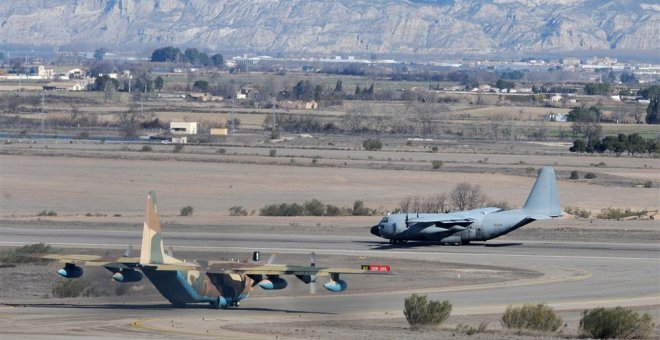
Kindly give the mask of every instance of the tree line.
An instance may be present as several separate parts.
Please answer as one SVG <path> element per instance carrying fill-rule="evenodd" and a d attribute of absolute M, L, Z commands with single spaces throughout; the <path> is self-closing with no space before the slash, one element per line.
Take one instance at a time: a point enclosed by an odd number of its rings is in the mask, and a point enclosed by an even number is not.
<path fill-rule="evenodd" d="M 150 60 L 153 62 L 164 62 L 185 63 L 189 63 L 197 67 L 207 67 L 212 66 L 220 68 L 224 67 L 224 59 L 222 55 L 218 53 L 210 56 L 209 55 L 194 48 L 186 48 L 183 52 L 178 48 L 170 46 L 167 47 L 159 48 L 153 51 Z"/>
<path fill-rule="evenodd" d="M 574 140 L 573 145 L 568 149 L 572 152 L 589 153 L 602 153 L 607 152 L 615 154 L 619 157 L 624 151 L 631 155 L 646 153 L 649 155 L 660 153 L 660 141 L 652 139 L 645 139 L 637 133 L 628 135 L 624 134 L 619 134 L 616 136 L 607 136 L 603 139 L 597 138 L 587 139 L 578 139 Z"/>

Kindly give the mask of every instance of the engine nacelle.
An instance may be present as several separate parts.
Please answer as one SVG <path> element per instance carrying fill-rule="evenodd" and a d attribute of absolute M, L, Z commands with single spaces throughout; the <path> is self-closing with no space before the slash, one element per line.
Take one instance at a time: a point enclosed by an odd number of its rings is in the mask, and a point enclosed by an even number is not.
<path fill-rule="evenodd" d="M 120 271 L 118 271 L 112 275 L 112 279 L 117 282 L 125 283 L 128 282 L 136 282 L 140 281 L 143 277 L 142 273 L 132 269 L 124 269 Z"/>
<path fill-rule="evenodd" d="M 68 278 L 78 278 L 82 276 L 83 274 L 83 269 L 71 263 L 67 263 L 64 268 L 58 269 L 57 273 L 63 277 Z"/>
<path fill-rule="evenodd" d="M 306 284 L 317 281 L 314 275 L 296 275 L 296 277 Z"/>
<path fill-rule="evenodd" d="M 323 285 L 324 288 L 332 292 L 341 292 L 347 289 L 347 283 L 343 280 L 337 279 L 339 280 L 333 280 Z"/>
<path fill-rule="evenodd" d="M 268 278 L 262 280 L 258 282 L 258 284 L 262 289 L 269 290 L 278 290 L 283 289 L 287 287 L 288 283 L 285 279 L 279 278 Z"/>

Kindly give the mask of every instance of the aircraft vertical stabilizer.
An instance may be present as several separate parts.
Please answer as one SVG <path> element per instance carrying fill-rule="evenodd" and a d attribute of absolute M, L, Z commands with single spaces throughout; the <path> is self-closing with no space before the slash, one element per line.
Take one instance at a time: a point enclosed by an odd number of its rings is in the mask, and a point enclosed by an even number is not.
<path fill-rule="evenodd" d="M 146 200 L 145 215 L 142 238 L 140 261 L 141 264 L 162 264 L 175 263 L 179 261 L 165 254 L 162 239 L 161 228 L 156 203 L 156 194 L 152 190 L 148 195 Z"/>
<path fill-rule="evenodd" d="M 555 217 L 562 216 L 562 211 L 560 207 L 557 188 L 556 176 L 553 167 L 543 167 L 540 170 L 535 183 L 522 210 L 536 219 L 540 217 Z"/>

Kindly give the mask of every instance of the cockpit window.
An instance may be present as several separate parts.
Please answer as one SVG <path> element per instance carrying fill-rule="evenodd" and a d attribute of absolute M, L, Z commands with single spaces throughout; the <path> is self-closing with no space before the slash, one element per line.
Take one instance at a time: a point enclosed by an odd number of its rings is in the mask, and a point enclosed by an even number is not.
<path fill-rule="evenodd" d="M 381 221 L 381 223 L 387 223 L 388 221 L 388 217 L 384 217 Z"/>

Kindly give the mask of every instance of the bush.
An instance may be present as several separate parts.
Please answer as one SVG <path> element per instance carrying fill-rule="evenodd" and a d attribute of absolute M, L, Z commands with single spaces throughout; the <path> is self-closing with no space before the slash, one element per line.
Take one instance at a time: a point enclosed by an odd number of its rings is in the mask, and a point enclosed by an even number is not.
<path fill-rule="evenodd" d="M 269 151 L 269 155 L 270 157 L 274 157 L 276 155 L 277 151 L 276 149 L 270 149 Z"/>
<path fill-rule="evenodd" d="M 597 178 L 597 175 L 591 172 L 587 173 L 584 177 L 586 179 L 593 179 Z"/>
<path fill-rule="evenodd" d="M 247 212 L 242 206 L 234 206 L 230 208 L 229 207 L 230 215 L 231 216 L 247 216 L 248 213 Z"/>
<path fill-rule="evenodd" d="M 650 315 L 646 313 L 642 315 L 634 311 L 620 307 L 617 307 L 612 309 L 598 308 L 590 310 L 584 310 L 580 322 L 579 328 L 582 334 L 591 338 L 601 339 L 614 338 L 631 339 L 650 338 L 654 325 Z"/>
<path fill-rule="evenodd" d="M 193 213 L 193 207 L 191 206 L 185 206 L 180 209 L 180 216 L 191 216 Z"/>
<path fill-rule="evenodd" d="M 562 326 L 563 322 L 561 318 L 556 314 L 552 308 L 544 304 L 526 304 L 518 307 L 508 306 L 502 317 L 501 322 L 502 326 L 509 329 L 520 329 L 533 330 L 547 332 L 552 332 L 556 331 Z"/>
<path fill-rule="evenodd" d="M 88 297 L 96 297 L 102 295 L 102 294 L 92 287 L 89 281 L 83 277 L 79 279 L 67 279 L 60 281 L 56 283 L 52 286 L 52 296 L 59 298 L 69 298 L 81 296 Z"/>
<path fill-rule="evenodd" d="M 580 179 L 579 178 L 579 176 L 578 171 L 574 170 L 572 171 L 571 171 L 569 179 L 574 180 Z"/>
<path fill-rule="evenodd" d="M 183 150 L 184 146 L 183 144 L 176 144 L 174 147 L 173 152 L 175 153 L 179 153 Z"/>
<path fill-rule="evenodd" d="M 643 182 L 643 187 L 646 188 L 652 188 L 653 186 L 653 182 L 650 180 Z"/>
<path fill-rule="evenodd" d="M 40 254 L 52 252 L 51 246 L 43 243 L 38 243 L 36 244 L 24 245 L 24 246 L 8 251 L 0 253 L 0 262 L 5 263 L 26 263 L 43 264 L 49 262 L 49 260 L 37 258 L 33 258 L 28 256 L 21 256 L 23 255 L 36 254 Z"/>
<path fill-rule="evenodd" d="M 56 212 L 52 210 L 48 211 L 47 210 L 43 210 L 36 215 L 39 216 L 57 216 L 57 214 Z"/>
<path fill-rule="evenodd" d="M 151 152 L 153 150 L 151 146 L 147 145 L 143 145 L 145 146 L 142 146 L 141 151 L 144 152 Z"/>
<path fill-rule="evenodd" d="M 217 151 L 218 154 L 226 154 L 227 150 L 224 148 L 219 148 Z"/>
<path fill-rule="evenodd" d="M 376 139 L 371 139 L 371 138 L 364 141 L 363 142 L 363 146 L 365 150 L 370 151 L 376 151 L 382 149 L 382 144 L 380 140 Z"/>
<path fill-rule="evenodd" d="M 565 212 L 572 215 L 582 218 L 588 218 L 591 216 L 591 212 L 590 212 L 586 210 L 575 207 L 568 206 L 565 208 Z"/>
<path fill-rule="evenodd" d="M 404 302 L 404 315 L 411 328 L 416 329 L 423 327 L 437 327 L 449 317 L 453 306 L 446 300 L 441 302 L 439 301 L 428 301 L 426 295 L 411 294 Z"/>
<path fill-rule="evenodd" d="M 596 215 L 598 219 L 613 219 L 617 220 L 620 219 L 634 216 L 639 217 L 645 216 L 649 212 L 647 210 L 635 211 L 628 209 L 623 210 L 619 208 L 608 208 L 606 209 L 602 209 L 600 214 Z"/>
<path fill-rule="evenodd" d="M 432 161 L 432 168 L 434 169 L 438 169 L 442 167 L 443 166 L 443 162 L 442 161 L 434 160 L 436 161 Z"/>

